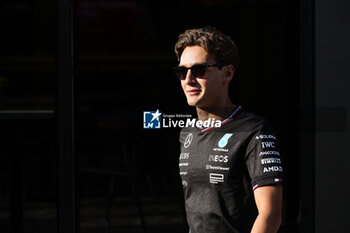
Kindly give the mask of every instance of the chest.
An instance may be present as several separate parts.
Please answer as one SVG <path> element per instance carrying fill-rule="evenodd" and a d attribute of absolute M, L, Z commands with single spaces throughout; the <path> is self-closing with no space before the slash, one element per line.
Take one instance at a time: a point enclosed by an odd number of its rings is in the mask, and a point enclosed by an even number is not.
<path fill-rule="evenodd" d="M 181 152 L 179 158 L 179 168 L 184 187 L 190 182 L 192 183 L 217 184 L 223 184 L 232 182 L 242 175 L 244 167 L 245 143 L 244 136 L 236 132 L 212 132 L 207 134 L 191 133 L 183 134 L 181 142 Z"/>

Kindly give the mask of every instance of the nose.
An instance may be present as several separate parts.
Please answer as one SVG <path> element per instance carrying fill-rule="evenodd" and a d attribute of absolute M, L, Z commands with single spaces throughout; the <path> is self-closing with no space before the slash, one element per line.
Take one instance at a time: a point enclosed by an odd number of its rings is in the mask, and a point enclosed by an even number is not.
<path fill-rule="evenodd" d="M 192 74 L 191 70 L 189 68 L 187 71 L 186 78 L 185 80 L 186 84 L 196 83 L 197 80 L 196 79 Z"/>

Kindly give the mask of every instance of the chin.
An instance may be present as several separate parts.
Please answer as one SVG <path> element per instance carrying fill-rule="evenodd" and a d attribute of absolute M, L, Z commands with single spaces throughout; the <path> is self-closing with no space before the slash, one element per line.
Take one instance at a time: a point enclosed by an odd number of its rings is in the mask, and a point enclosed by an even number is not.
<path fill-rule="evenodd" d="M 187 98 L 187 102 L 189 106 L 196 107 L 201 103 L 203 99 L 202 96 L 186 96 Z"/>
<path fill-rule="evenodd" d="M 192 101 L 187 101 L 188 105 L 194 107 L 196 106 L 196 102 Z"/>

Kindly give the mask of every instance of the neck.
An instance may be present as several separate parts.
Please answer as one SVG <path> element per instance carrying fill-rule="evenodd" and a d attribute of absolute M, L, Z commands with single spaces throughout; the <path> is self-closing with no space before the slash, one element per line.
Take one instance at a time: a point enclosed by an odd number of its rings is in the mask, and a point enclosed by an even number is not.
<path fill-rule="evenodd" d="M 223 120 L 229 116 L 229 115 L 233 110 L 236 106 L 230 101 L 228 101 L 228 103 L 220 107 L 221 106 L 209 107 L 196 107 L 198 119 L 202 121 L 208 120 L 210 117 L 211 119 L 213 118 L 216 120 Z"/>

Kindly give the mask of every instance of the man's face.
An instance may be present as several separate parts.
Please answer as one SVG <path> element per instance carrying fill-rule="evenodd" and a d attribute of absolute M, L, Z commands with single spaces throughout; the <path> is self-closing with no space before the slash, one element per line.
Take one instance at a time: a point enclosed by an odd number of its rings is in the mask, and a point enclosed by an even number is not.
<path fill-rule="evenodd" d="M 181 84 L 189 105 L 201 108 L 219 107 L 220 103 L 224 98 L 227 93 L 228 80 L 225 80 L 224 71 L 225 69 L 220 70 L 216 67 L 207 67 L 204 76 L 199 78 L 198 77 L 194 77 L 191 70 L 188 70 L 185 80 L 181 80 Z M 197 64 L 216 64 L 215 60 L 209 56 L 205 49 L 199 46 L 191 46 L 185 48 L 180 58 L 180 62 L 179 66 L 190 67 Z"/>

